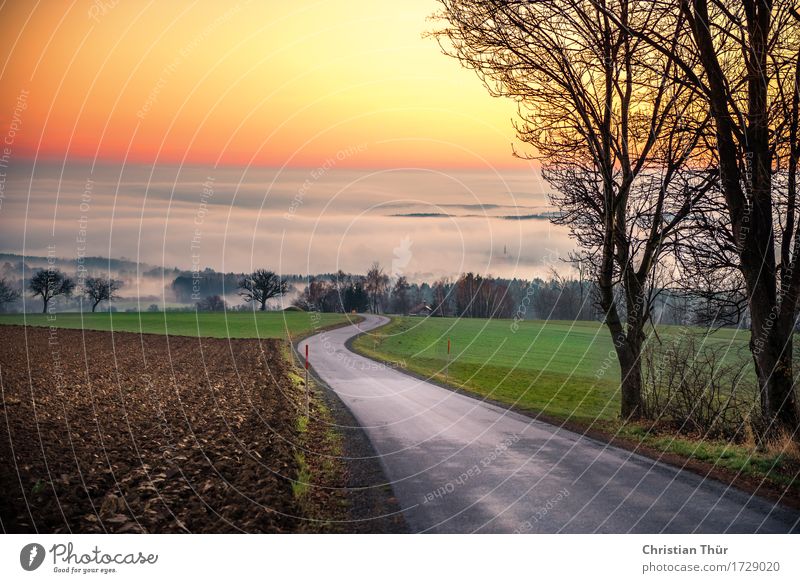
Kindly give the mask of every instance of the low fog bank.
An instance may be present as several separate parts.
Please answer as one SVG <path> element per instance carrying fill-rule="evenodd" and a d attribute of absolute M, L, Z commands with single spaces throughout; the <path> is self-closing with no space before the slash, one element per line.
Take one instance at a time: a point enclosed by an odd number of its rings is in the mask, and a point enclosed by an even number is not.
<path fill-rule="evenodd" d="M 470 271 L 509 279 L 545 276 L 550 266 L 575 247 L 564 228 L 551 225 L 547 186 L 534 170 L 509 172 L 409 169 L 338 169 L 327 162 L 316 168 L 231 168 L 86 164 L 72 161 L 64 165 L 51 162 L 32 164 L 19 162 L 10 169 L 0 216 L 5 227 L 0 231 L 0 249 L 30 257 L 52 255 L 70 260 L 89 256 L 124 257 L 149 266 L 173 266 L 183 270 L 211 268 L 222 273 L 240 273 L 263 267 L 284 274 L 314 274 L 340 271 L 363 273 L 374 260 L 418 283 Z M 141 275 L 126 288 L 137 287 L 136 296 L 162 296 L 167 280 Z"/>

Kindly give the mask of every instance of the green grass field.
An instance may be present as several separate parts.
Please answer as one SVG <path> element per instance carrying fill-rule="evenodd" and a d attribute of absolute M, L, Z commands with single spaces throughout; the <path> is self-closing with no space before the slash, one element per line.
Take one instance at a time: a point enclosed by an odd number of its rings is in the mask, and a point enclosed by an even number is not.
<path fill-rule="evenodd" d="M 293 337 L 345 322 L 347 317 L 342 314 L 322 314 L 290 311 L 286 312 L 239 312 L 217 313 L 169 312 L 113 313 L 58 313 L 52 321 L 44 314 L 0 314 L 0 324 L 11 324 L 35 326 L 56 326 L 62 328 L 162 334 L 227 338 L 286 338 L 288 333 Z"/>
<path fill-rule="evenodd" d="M 451 339 L 450 383 L 487 397 L 528 410 L 546 413 L 561 418 L 583 421 L 616 418 L 619 410 L 619 369 L 607 329 L 602 324 L 594 322 L 522 321 L 515 332 L 509 320 L 438 318 L 394 318 L 391 324 L 357 340 L 354 347 L 361 352 L 385 360 L 404 363 L 411 371 L 445 381 L 447 338 Z M 750 333 L 725 329 L 707 336 L 705 342 L 730 346 L 729 358 L 741 358 Z M 665 325 L 658 330 L 661 342 L 669 342 L 685 329 Z"/>

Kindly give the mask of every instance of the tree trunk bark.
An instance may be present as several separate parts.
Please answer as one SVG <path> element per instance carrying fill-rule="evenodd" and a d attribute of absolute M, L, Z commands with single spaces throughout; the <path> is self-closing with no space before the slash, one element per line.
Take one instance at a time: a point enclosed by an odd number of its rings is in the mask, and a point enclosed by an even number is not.
<path fill-rule="evenodd" d="M 641 342 L 635 339 L 627 339 L 624 345 L 617 348 L 618 357 L 621 373 L 621 416 L 624 421 L 639 419 L 643 414 L 642 397 L 641 352 L 642 348 Z"/>
<path fill-rule="evenodd" d="M 266 307 L 266 300 L 264 300 L 263 302 L 262 300 L 260 307 L 260 311 L 265 311 Z"/>
<path fill-rule="evenodd" d="M 618 313 L 613 298 L 613 287 L 604 285 L 601 289 L 601 305 L 606 314 L 605 322 L 610 332 L 620 368 L 620 376 L 621 403 L 620 416 L 625 421 L 638 419 L 643 416 L 641 362 L 641 354 L 644 341 L 644 335 L 641 328 L 635 324 L 642 321 L 640 315 L 629 316 L 627 334 Z"/>
<path fill-rule="evenodd" d="M 44 299 L 43 300 L 43 308 L 42 313 L 47 313 L 48 301 L 50 300 Z"/>
<path fill-rule="evenodd" d="M 783 329 L 773 330 L 762 343 L 756 335 L 754 324 L 751 345 L 757 376 L 762 414 L 766 425 L 768 437 L 777 437 L 786 432 L 793 433 L 800 424 L 800 415 L 798 411 L 795 395 L 792 362 L 792 334 L 791 327 L 787 334 Z"/>

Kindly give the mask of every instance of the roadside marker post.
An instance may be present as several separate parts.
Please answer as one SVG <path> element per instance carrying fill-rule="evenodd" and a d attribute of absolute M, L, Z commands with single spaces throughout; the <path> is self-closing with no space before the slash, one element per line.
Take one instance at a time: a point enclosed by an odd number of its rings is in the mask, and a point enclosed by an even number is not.
<path fill-rule="evenodd" d="M 451 342 L 450 338 L 448 338 L 447 343 L 447 350 L 446 371 L 446 384 L 449 383 L 449 366 L 450 360 L 451 346 Z"/>
<path fill-rule="evenodd" d="M 305 346 L 305 380 L 306 402 L 306 415 L 308 419 L 310 412 L 310 399 L 309 376 L 309 347 L 307 343 Z"/>

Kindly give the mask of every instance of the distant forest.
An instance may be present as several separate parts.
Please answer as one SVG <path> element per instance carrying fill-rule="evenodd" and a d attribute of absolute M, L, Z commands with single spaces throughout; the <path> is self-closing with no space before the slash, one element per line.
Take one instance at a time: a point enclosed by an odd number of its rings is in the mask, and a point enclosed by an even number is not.
<path fill-rule="evenodd" d="M 378 264 L 374 264 L 365 275 L 343 273 L 312 277 L 293 303 L 296 307 L 309 311 L 336 312 L 365 312 L 448 317 L 459 317 L 555 320 L 602 320 L 602 315 L 597 302 L 596 287 L 590 282 L 571 275 L 566 277 L 554 269 L 547 278 L 519 279 L 506 279 L 465 272 L 456 279 L 442 278 L 432 282 L 410 283 L 403 277 L 393 279 L 385 275 Z M 729 325 L 747 325 L 746 314 L 736 319 L 720 319 L 719 306 L 707 304 L 700 299 L 685 293 L 665 289 L 655 293 L 653 320 L 659 323 L 685 325 L 715 323 Z"/>
<path fill-rule="evenodd" d="M 270 309 L 282 309 L 290 306 L 309 311 L 334 312 L 361 312 L 487 318 L 577 320 L 601 320 L 602 314 L 598 307 L 594 283 L 570 272 L 567 276 L 553 269 L 549 276 L 530 279 L 508 279 L 472 273 L 466 273 L 454 278 L 442 278 L 429 282 L 410 282 L 404 277 L 392 278 L 375 262 L 364 275 L 340 272 L 310 276 L 284 275 L 289 291 L 283 298 L 271 301 Z M 240 310 L 253 308 L 238 298 L 240 273 L 221 273 L 209 268 L 199 272 L 149 265 L 125 259 L 83 258 L 82 265 L 88 275 L 112 277 L 122 282 L 119 299 L 101 310 Z M 702 300 L 687 293 L 664 289 L 655 295 L 653 320 L 660 323 L 686 325 L 713 322 L 729 325 L 747 325 L 747 314 L 737 318 L 721 318 L 718 305 L 706 306 Z M 0 278 L 21 293 L 25 293 L 31 276 L 47 265 L 47 257 L 24 257 L 13 254 L 0 254 Z M 77 311 L 81 306 L 78 292 L 71 297 L 57 297 L 58 310 Z M 73 277 L 78 269 L 77 260 L 55 259 L 50 264 Z M 23 302 L 19 300 L 0 306 L 6 312 L 22 312 Z M 38 312 L 38 300 L 27 297 L 26 304 L 29 311 Z M 140 293 L 147 288 L 152 293 Z"/>

